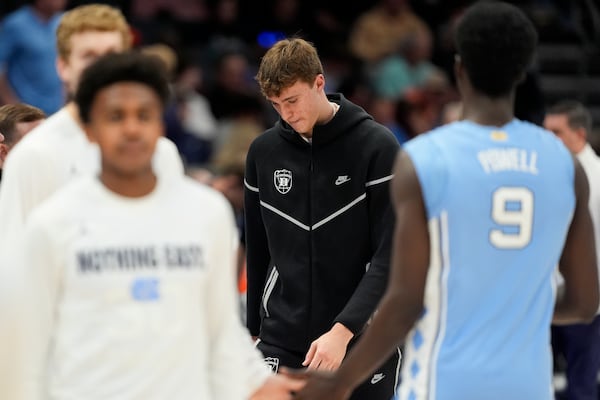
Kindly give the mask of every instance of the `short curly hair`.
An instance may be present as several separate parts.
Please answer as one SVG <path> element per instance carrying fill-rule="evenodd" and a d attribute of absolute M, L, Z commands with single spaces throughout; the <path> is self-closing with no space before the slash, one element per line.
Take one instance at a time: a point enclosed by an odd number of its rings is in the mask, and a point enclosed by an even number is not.
<path fill-rule="evenodd" d="M 472 84 L 475 89 L 491 97 L 500 97 L 508 94 L 524 76 L 532 60 L 536 48 L 538 35 L 534 26 L 527 16 L 517 7 L 506 3 L 491 1 L 477 2 L 467 10 L 460 20 L 455 33 L 455 43 L 460 57 Z"/>

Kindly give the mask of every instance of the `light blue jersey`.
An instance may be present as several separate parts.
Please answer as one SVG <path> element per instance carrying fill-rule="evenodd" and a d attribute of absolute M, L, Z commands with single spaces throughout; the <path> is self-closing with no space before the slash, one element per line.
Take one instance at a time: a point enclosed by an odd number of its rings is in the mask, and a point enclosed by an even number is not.
<path fill-rule="evenodd" d="M 570 154 L 554 135 L 531 124 L 516 119 L 501 128 L 486 127 L 467 121 L 453 123 L 416 138 L 405 145 L 419 178 L 429 222 L 431 256 L 425 296 L 425 312 L 406 339 L 400 395 L 401 400 L 548 400 L 553 398 L 551 382 L 552 360 L 550 342 L 550 326 L 556 297 L 552 277 L 558 262 L 575 206 L 574 181 L 574 165 Z"/>

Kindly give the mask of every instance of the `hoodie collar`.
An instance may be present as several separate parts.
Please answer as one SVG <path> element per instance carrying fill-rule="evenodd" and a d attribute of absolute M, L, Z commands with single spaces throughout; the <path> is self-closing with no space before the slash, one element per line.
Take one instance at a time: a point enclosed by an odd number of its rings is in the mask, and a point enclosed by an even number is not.
<path fill-rule="evenodd" d="M 312 146 L 319 146 L 324 145 L 336 139 L 337 137 L 342 135 L 361 122 L 367 119 L 373 118 L 360 107 L 349 101 L 341 93 L 327 94 L 328 100 L 338 104 L 340 108 L 331 120 L 327 124 L 313 126 Z M 310 146 L 311 144 L 306 141 L 285 122 L 280 118 L 278 122 L 280 134 L 287 140 L 303 146 Z"/>

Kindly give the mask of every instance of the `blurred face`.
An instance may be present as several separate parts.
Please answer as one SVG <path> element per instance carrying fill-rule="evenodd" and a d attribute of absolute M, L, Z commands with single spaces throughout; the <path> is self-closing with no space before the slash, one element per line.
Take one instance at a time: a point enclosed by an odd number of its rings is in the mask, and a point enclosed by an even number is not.
<path fill-rule="evenodd" d="M 237 19 L 238 15 L 238 4 L 237 0 L 221 0 L 217 2 L 217 13 L 218 20 L 224 23 L 232 23 Z"/>
<path fill-rule="evenodd" d="M 52 15 L 57 12 L 61 11 L 65 8 L 67 4 L 67 0 L 38 0 L 34 2 L 34 6 L 43 12 L 49 15 Z"/>
<path fill-rule="evenodd" d="M 179 75 L 176 80 L 176 84 L 177 88 L 183 92 L 191 91 L 201 87 L 203 79 L 202 71 L 200 67 L 195 66 L 191 66 L 183 70 Z"/>
<path fill-rule="evenodd" d="M 547 114 L 544 120 L 544 127 L 548 130 L 553 132 L 565 145 L 572 153 L 578 153 L 584 147 L 586 140 L 584 128 L 574 129 L 569 126 L 567 114 Z"/>
<path fill-rule="evenodd" d="M 248 69 L 248 62 L 245 57 L 237 54 L 230 55 L 223 61 L 219 71 L 219 79 L 223 86 L 235 92 L 244 90 L 247 86 L 246 78 Z"/>
<path fill-rule="evenodd" d="M 100 57 L 110 52 L 121 52 L 125 50 L 122 36 L 120 32 L 114 31 L 86 31 L 74 34 L 70 39 L 71 51 L 66 61 L 59 57 L 57 63 L 57 68 L 62 81 L 66 84 L 68 91 L 71 96 L 76 92 L 80 77 L 84 69 Z"/>
<path fill-rule="evenodd" d="M 159 97 L 151 88 L 141 83 L 129 82 L 120 82 L 109 86 L 98 92 L 95 98 L 90 111 L 90 121 L 86 124 L 85 129 L 90 140 L 97 143 L 101 149 L 103 174 L 107 172 L 121 176 L 131 177 L 152 171 L 151 161 L 157 141 L 164 131 L 162 116 L 163 108 Z"/>
<path fill-rule="evenodd" d="M 297 132 L 307 137 L 311 137 L 313 128 L 317 123 L 320 116 L 320 108 L 319 110 L 321 96 L 323 95 L 325 82 L 323 75 L 318 75 L 313 84 L 309 84 L 302 81 L 298 81 L 291 86 L 281 91 L 280 95 L 268 97 L 269 100 L 282 119 L 292 127 Z"/>
<path fill-rule="evenodd" d="M 414 42 L 409 50 L 405 56 L 411 64 L 417 64 L 422 62 L 427 61 L 431 58 L 432 44 L 432 40 L 429 34 L 424 32 L 420 32 L 415 33 Z"/>

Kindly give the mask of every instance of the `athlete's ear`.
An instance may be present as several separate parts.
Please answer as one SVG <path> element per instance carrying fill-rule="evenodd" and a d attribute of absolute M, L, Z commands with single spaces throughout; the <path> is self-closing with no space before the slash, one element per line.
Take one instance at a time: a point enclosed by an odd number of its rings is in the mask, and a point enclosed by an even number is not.
<path fill-rule="evenodd" d="M 68 63 L 60 56 L 58 56 L 56 60 L 56 70 L 59 76 L 63 83 L 68 82 L 69 80 L 70 75 L 70 71 Z"/>
<path fill-rule="evenodd" d="M 586 130 L 584 127 L 580 127 L 574 130 L 574 131 L 578 138 L 582 141 L 587 141 L 587 137 Z"/>
<path fill-rule="evenodd" d="M 325 88 L 325 78 L 323 74 L 318 74 L 315 79 L 315 85 L 317 89 L 318 90 L 324 90 Z"/>

